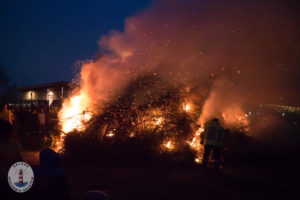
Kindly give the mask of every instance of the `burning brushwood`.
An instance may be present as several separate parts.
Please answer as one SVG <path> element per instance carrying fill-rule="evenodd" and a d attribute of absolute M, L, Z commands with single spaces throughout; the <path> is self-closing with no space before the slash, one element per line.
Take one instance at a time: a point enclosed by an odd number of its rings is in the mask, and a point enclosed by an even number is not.
<path fill-rule="evenodd" d="M 85 111 L 89 108 L 86 104 L 85 96 L 75 96 L 65 102 L 63 108 L 60 112 L 62 129 L 67 134 L 73 130 L 82 131 L 92 131 L 102 141 L 112 144 L 116 141 L 123 141 L 132 138 L 142 138 L 150 135 L 157 136 L 160 145 L 156 147 L 163 151 L 170 152 L 179 151 L 187 147 L 196 152 L 195 162 L 200 162 L 203 147 L 200 143 L 200 135 L 204 130 L 204 123 L 200 127 L 197 125 L 204 100 L 200 98 L 192 98 L 192 95 L 197 96 L 197 94 L 187 93 L 182 87 L 170 88 L 162 92 L 158 92 L 151 89 L 156 85 L 160 85 L 164 83 L 155 77 L 154 81 L 149 77 L 132 82 L 122 95 L 108 102 L 101 107 L 101 109 L 94 112 L 99 114 L 95 114 Z M 240 109 L 236 109 L 233 114 L 226 109 L 223 113 L 224 122 L 232 121 L 238 124 L 247 125 L 247 119 Z M 236 118 L 231 116 L 239 116 Z"/>
<path fill-rule="evenodd" d="M 85 128 L 84 124 L 88 122 L 92 117 L 92 112 L 86 111 L 86 107 L 83 106 L 84 98 L 83 96 L 75 96 L 64 102 L 63 106 L 64 108 L 59 112 L 59 116 L 63 132 L 67 133 L 74 130 L 83 131 Z"/>

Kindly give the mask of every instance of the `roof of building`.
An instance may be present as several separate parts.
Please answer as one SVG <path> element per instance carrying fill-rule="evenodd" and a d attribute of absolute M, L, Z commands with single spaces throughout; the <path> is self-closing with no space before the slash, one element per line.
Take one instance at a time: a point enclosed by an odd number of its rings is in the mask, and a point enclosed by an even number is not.
<path fill-rule="evenodd" d="M 18 91 L 22 91 L 35 90 L 45 89 L 49 88 L 60 89 L 62 86 L 67 89 L 72 87 L 72 83 L 71 83 L 64 81 L 60 81 L 58 82 L 54 82 L 41 84 L 35 85 L 26 86 L 18 88 Z"/>

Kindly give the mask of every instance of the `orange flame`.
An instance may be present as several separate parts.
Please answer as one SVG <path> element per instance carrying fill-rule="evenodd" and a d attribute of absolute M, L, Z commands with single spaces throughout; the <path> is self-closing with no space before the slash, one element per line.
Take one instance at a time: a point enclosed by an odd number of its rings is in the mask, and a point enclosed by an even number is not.
<path fill-rule="evenodd" d="M 163 144 L 164 148 L 170 151 L 174 149 L 175 147 L 174 143 L 170 140 L 168 141 L 167 141 Z"/>
<path fill-rule="evenodd" d="M 61 130 L 66 133 L 70 132 L 74 130 L 78 130 L 81 131 L 85 129 L 85 125 L 84 124 L 90 120 L 92 116 L 92 112 L 87 112 L 88 106 L 87 106 L 89 101 L 88 100 L 87 96 L 82 93 L 80 95 L 74 96 L 69 99 L 65 101 L 64 101 L 62 109 L 60 110 L 58 114 L 61 125 Z"/>

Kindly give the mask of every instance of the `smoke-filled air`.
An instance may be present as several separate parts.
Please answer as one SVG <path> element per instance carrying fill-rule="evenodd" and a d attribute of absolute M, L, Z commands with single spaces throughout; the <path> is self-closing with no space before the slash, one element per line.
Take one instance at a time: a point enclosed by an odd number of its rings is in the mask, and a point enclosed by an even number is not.
<path fill-rule="evenodd" d="M 59 114 L 62 132 L 67 133 L 75 129 L 81 131 L 88 127 L 88 122 L 95 116 L 104 114 L 114 104 L 118 104 L 121 100 L 133 102 L 134 107 L 146 114 L 151 107 L 156 125 L 162 124 L 166 117 L 158 114 L 165 111 L 154 106 L 152 102 L 158 102 L 178 90 L 179 98 L 178 105 L 182 107 L 185 113 L 192 112 L 191 118 L 195 118 L 198 125 L 202 127 L 209 120 L 213 118 L 219 118 L 227 129 L 238 124 L 251 134 L 251 121 L 249 117 L 252 108 L 257 105 L 281 104 L 294 105 L 300 100 L 299 95 L 295 95 L 299 90 L 299 46 L 299 28 L 298 13 L 282 1 L 222 1 L 188 0 L 183 3 L 179 0 L 158 0 L 153 2 L 149 8 L 126 19 L 123 31 L 113 30 L 99 39 L 99 52 L 92 60 L 83 62 L 78 81 L 79 87 L 73 93 L 71 98 L 65 100 Z M 172 146 L 169 140 L 165 146 Z M 132 136 L 136 133 L 128 132 Z"/>

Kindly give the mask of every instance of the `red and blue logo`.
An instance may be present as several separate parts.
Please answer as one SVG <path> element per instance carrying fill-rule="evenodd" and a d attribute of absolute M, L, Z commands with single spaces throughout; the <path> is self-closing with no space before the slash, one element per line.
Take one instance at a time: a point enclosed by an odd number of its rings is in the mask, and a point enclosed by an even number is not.
<path fill-rule="evenodd" d="M 31 187 L 34 181 L 34 176 L 33 171 L 29 164 L 28 164 L 24 162 L 18 162 L 14 164 L 13 164 L 9 170 L 8 175 L 8 182 L 11 188 L 15 191 L 19 193 L 22 193 L 28 191 Z"/>

